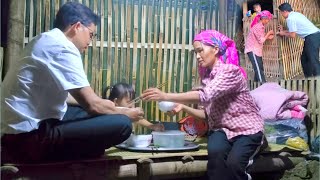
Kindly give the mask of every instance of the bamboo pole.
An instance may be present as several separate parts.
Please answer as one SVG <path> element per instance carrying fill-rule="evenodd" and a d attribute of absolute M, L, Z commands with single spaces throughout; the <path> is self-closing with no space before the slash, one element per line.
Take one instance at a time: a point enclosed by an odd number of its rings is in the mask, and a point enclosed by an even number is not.
<path fill-rule="evenodd" d="M 118 34 L 119 29 L 118 24 L 119 26 L 119 6 L 112 4 L 112 5 L 114 8 L 114 13 L 115 33 L 115 53 L 114 60 L 115 58 L 114 70 L 113 68 L 115 76 L 115 82 L 119 82 L 120 80 L 120 75 L 121 73 L 120 68 L 121 60 L 119 56 L 119 52 L 120 52 L 118 48 L 119 48 L 119 42 L 118 44 L 119 38 L 119 34 Z"/>
<path fill-rule="evenodd" d="M 92 86 L 95 92 L 95 93 L 99 95 L 100 91 L 98 85 L 100 73 L 100 65 L 98 57 L 98 49 L 96 45 L 97 43 L 96 39 L 93 39 L 92 42 L 92 79 L 91 88 Z M 96 14 L 97 12 L 97 1 L 94 1 L 93 4 L 93 10 Z"/>
<path fill-rule="evenodd" d="M 174 41 L 176 33 L 172 33 L 171 36 L 171 44 L 170 49 L 169 66 L 168 83 L 168 91 L 171 92 L 173 91 L 172 84 L 173 68 L 172 70 L 173 65 L 173 61 L 174 55 L 173 57 L 174 47 Z M 174 9 L 173 7 L 169 8 L 171 9 L 171 32 L 176 32 L 174 31 L 175 19 Z"/>
<path fill-rule="evenodd" d="M 165 27 L 165 36 L 164 45 L 163 60 L 162 77 L 162 81 L 165 82 L 167 82 L 167 76 L 168 70 L 167 66 L 168 62 L 168 52 L 169 34 L 169 7 L 165 6 L 165 19 L 164 21 L 165 25 L 164 29 Z M 168 117 L 167 115 L 163 115 L 161 120 L 162 122 L 167 121 L 165 120 L 169 118 Z M 163 86 L 165 87 L 162 87 L 162 91 L 166 92 L 168 91 L 168 87 L 167 86 Z"/>
<path fill-rule="evenodd" d="M 145 88 L 148 88 L 151 80 L 150 76 L 150 72 L 152 72 L 151 61 L 151 46 L 152 32 L 151 34 L 152 26 L 152 11 L 153 3 L 151 7 L 149 3 L 147 5 L 147 28 L 146 26 L 147 30 L 147 48 L 146 55 L 147 53 L 146 62 L 146 66 L 145 71 L 146 69 L 145 84 Z M 143 109 L 147 112 L 150 112 L 148 115 L 148 120 L 150 116 L 151 117 L 152 117 L 152 113 L 150 111 L 152 111 L 150 107 L 150 103 L 148 103 L 145 107 L 145 109 Z"/>
<path fill-rule="evenodd" d="M 33 14 L 34 16 L 34 11 L 33 0 L 30 0 L 30 14 L 29 19 L 30 17 L 29 28 L 29 41 L 31 41 L 31 39 L 32 39 L 34 35 L 33 36 L 33 32 L 34 26 L 33 28 L 34 21 Z"/>
<path fill-rule="evenodd" d="M 113 62 L 118 60 L 112 58 L 112 49 L 111 45 L 112 39 L 112 22 L 113 18 L 112 13 L 112 0 L 108 0 L 107 9 L 107 35 L 108 33 L 107 40 L 107 45 L 108 43 L 107 52 L 107 60 L 106 62 L 107 66 L 106 71 L 107 69 L 107 77 L 106 82 L 107 86 L 109 86 L 113 85 L 111 81 L 112 81 L 111 76 L 112 67 L 114 67 L 115 62 Z M 101 47 L 99 48 L 102 50 L 105 48 Z M 101 41 L 104 41 L 102 38 Z"/>
<path fill-rule="evenodd" d="M 120 50 L 121 52 L 121 59 L 120 57 L 121 63 L 119 69 L 120 69 L 120 73 L 121 73 L 123 77 L 127 77 L 124 75 L 126 75 L 125 66 L 126 68 L 125 61 L 125 51 L 124 46 L 125 42 L 126 30 L 125 21 L 126 13 L 125 8 L 126 10 L 125 4 L 124 2 L 122 6 L 120 3 L 121 9 L 120 7 L 121 21 L 120 19 L 121 23 L 121 37 L 120 35 L 121 44 L 120 42 L 121 46 Z M 121 80 L 123 80 L 122 78 Z"/>
<path fill-rule="evenodd" d="M 104 71 L 103 67 L 104 59 L 104 49 L 102 45 L 104 40 L 104 26 L 105 20 L 104 1 L 102 0 L 100 3 L 100 33 L 99 31 L 100 36 L 100 40 L 99 57 L 100 62 L 99 65 L 99 79 L 98 83 L 99 87 L 98 88 L 101 93 L 100 94 L 102 97 L 104 90 L 103 92 L 104 84 L 105 84 L 103 80 L 103 75 Z M 97 31 L 98 33 L 98 30 Z"/>
<path fill-rule="evenodd" d="M 146 65 L 145 67 L 145 62 L 146 50 L 144 46 L 145 46 L 146 40 L 146 23 L 142 23 L 144 22 L 147 22 L 147 7 L 140 2 L 139 3 L 140 7 L 141 6 L 141 28 L 141 42 L 142 48 L 141 46 L 140 61 L 140 81 L 137 81 L 138 84 L 139 82 L 139 87 L 138 91 L 141 95 L 146 86 L 147 82 L 145 81 L 146 79 L 145 73 L 147 70 Z M 140 107 L 144 108 L 146 107 L 144 103 L 140 102 Z M 140 125 L 139 128 L 139 132 L 143 131 L 143 129 Z M 143 110 L 147 113 L 146 109 Z M 137 88 L 136 91 L 137 93 Z"/>
<path fill-rule="evenodd" d="M 158 21 L 158 6 L 153 6 L 154 9 L 153 10 L 154 14 L 153 15 L 153 51 L 153 55 L 151 67 L 152 67 L 152 87 L 155 87 L 157 83 L 156 74 L 156 70 L 155 66 L 157 63 L 157 50 L 156 45 L 158 41 L 158 27 L 157 29 Z M 159 111 L 157 111 L 157 103 L 155 102 L 151 102 L 151 116 L 158 120 L 159 120 Z"/>
<path fill-rule="evenodd" d="M 132 56 L 133 61 L 133 65 L 131 71 L 132 69 L 133 78 L 137 79 L 137 73 L 141 74 L 139 73 L 141 72 L 137 72 L 137 62 L 138 58 L 137 55 L 138 51 L 137 53 L 138 48 L 137 50 L 138 36 L 138 5 L 134 5 L 134 13 L 133 20 L 134 18 L 133 25 L 133 58 Z"/>
<path fill-rule="evenodd" d="M 127 45 L 126 54 L 126 64 L 125 62 L 126 72 L 125 70 L 126 74 L 126 81 L 128 82 L 130 78 L 130 69 L 131 65 L 130 56 L 130 50 L 131 34 L 131 6 L 129 5 L 127 5 L 126 28 L 126 36 L 127 34 L 126 38 L 127 42 L 126 40 Z"/>
<path fill-rule="evenodd" d="M 50 0 L 45 0 L 45 30 L 43 31 L 47 31 L 50 30 L 50 10 L 51 12 L 50 4 Z"/>
<path fill-rule="evenodd" d="M 157 83 L 159 84 L 161 82 L 161 78 L 163 71 L 162 73 L 163 63 L 162 59 L 163 57 L 162 48 L 164 32 L 163 23 L 163 3 L 161 3 L 159 8 L 160 12 L 159 23 L 160 26 L 159 31 L 159 47 L 160 45 L 158 52 L 158 59 L 157 66 L 158 64 L 157 71 Z M 161 113 L 161 117 L 160 116 L 159 112 L 159 107 L 157 104 L 156 108 L 156 112 L 158 112 L 158 114 L 156 114 L 157 119 L 163 121 L 163 119 L 164 113 Z M 162 120 L 161 118 L 162 117 Z"/>
<path fill-rule="evenodd" d="M 227 2 L 224 0 L 219 0 L 219 31 L 224 34 L 226 34 L 226 8 Z"/>

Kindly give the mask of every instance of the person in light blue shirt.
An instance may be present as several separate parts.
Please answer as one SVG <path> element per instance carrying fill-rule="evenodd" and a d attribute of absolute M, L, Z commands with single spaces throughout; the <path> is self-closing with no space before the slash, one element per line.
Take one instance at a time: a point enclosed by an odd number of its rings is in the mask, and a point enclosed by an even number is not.
<path fill-rule="evenodd" d="M 279 30 L 278 35 L 293 38 L 297 36 L 304 39 L 304 44 L 303 51 L 301 57 L 301 62 L 303 70 L 305 77 L 320 76 L 320 63 L 319 59 L 320 37 L 320 30 L 307 18 L 303 14 L 293 11 L 291 5 L 288 3 L 283 3 L 278 7 L 282 16 L 286 19 L 288 30 L 284 30 L 282 26 L 279 25 Z"/>

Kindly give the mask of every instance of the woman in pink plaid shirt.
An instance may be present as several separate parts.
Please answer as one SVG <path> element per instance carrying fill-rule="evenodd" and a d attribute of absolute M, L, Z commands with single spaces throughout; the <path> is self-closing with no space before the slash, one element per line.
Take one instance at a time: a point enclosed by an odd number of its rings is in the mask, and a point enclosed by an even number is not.
<path fill-rule="evenodd" d="M 251 24 L 251 28 L 247 37 L 245 45 L 245 52 L 248 56 L 250 61 L 251 61 L 254 71 L 255 75 L 254 76 L 254 80 L 260 82 L 266 82 L 263 65 L 262 56 L 263 44 L 266 40 L 275 38 L 274 37 L 274 33 L 272 29 L 266 33 L 265 32 L 265 25 L 267 25 L 272 18 L 272 14 L 269 11 L 265 10 L 261 12 L 253 19 L 253 20 Z"/>
<path fill-rule="evenodd" d="M 253 158 L 258 152 L 263 141 L 263 121 L 261 117 L 258 113 L 258 109 L 247 87 L 247 82 L 243 71 L 235 62 L 239 61 L 233 41 L 215 30 L 208 30 L 202 32 L 195 37 L 193 44 L 199 68 L 199 72 L 201 79 L 202 87 L 194 91 L 179 93 L 166 93 L 155 88 L 151 88 L 145 91 L 142 96 L 143 100 L 150 101 L 150 100 L 159 101 L 171 101 L 183 104 L 200 104 L 204 107 L 203 111 L 190 108 L 181 108 L 198 119 L 206 119 L 209 125 L 208 142 L 208 173 L 209 179 L 222 180 L 251 179 L 251 176 L 246 172 L 248 166 L 253 163 Z"/>

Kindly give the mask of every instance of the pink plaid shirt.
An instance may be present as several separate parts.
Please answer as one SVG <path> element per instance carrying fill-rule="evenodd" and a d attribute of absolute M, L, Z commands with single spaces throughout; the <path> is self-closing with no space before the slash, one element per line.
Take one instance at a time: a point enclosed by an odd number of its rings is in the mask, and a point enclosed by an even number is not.
<path fill-rule="evenodd" d="M 263 44 L 266 40 L 265 35 L 265 26 L 260 22 L 259 22 L 251 28 L 247 37 L 245 44 L 245 53 L 252 52 L 256 55 L 262 57 Z"/>
<path fill-rule="evenodd" d="M 208 118 L 209 130 L 217 130 L 222 129 L 226 133 L 228 140 L 239 135 L 247 135 L 254 134 L 260 131 L 263 132 L 263 121 L 261 117 L 258 113 L 258 109 L 252 97 L 249 92 L 246 81 L 240 70 L 237 66 L 230 64 L 225 64 L 219 61 L 218 60 L 214 67 L 202 81 L 204 87 L 199 89 L 201 103 L 205 108 Z"/>

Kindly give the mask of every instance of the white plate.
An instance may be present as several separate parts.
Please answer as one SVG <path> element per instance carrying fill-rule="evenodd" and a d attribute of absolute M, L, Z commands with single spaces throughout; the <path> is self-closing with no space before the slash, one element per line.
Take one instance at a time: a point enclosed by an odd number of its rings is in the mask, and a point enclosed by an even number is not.
<path fill-rule="evenodd" d="M 117 148 L 129 150 L 136 151 L 156 151 L 161 152 L 161 151 L 165 152 L 170 151 L 181 151 L 194 150 L 198 148 L 200 146 L 197 144 L 189 141 L 185 141 L 185 143 L 184 147 L 174 148 L 170 148 L 158 147 L 158 148 L 151 145 L 147 147 L 134 147 L 128 146 L 128 145 L 124 143 L 122 144 L 116 145 Z"/>

